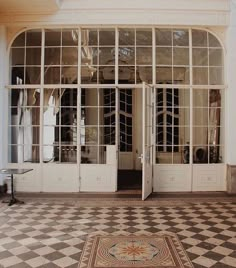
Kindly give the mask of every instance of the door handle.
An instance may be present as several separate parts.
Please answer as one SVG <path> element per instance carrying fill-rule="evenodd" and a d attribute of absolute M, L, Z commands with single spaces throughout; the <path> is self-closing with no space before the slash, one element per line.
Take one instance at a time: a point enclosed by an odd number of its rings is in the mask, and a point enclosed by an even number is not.
<path fill-rule="evenodd" d="M 138 157 L 141 161 L 142 164 L 143 162 L 143 154 L 142 154 Z"/>

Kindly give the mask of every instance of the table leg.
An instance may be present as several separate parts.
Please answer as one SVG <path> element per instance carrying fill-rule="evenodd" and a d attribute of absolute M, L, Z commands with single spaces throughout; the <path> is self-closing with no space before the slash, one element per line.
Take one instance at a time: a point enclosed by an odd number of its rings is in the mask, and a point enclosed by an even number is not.
<path fill-rule="evenodd" d="M 11 197 L 10 201 L 3 201 L 3 203 L 8 203 L 8 206 L 10 206 L 16 203 L 23 204 L 24 204 L 24 201 L 21 201 L 15 198 L 14 193 L 14 185 L 13 178 L 14 180 L 13 175 L 12 173 L 11 175 Z"/>

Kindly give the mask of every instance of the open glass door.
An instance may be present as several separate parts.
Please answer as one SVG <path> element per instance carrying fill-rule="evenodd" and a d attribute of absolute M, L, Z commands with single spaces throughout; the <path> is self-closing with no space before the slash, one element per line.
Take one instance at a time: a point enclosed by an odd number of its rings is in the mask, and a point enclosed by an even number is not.
<path fill-rule="evenodd" d="M 153 137 L 154 133 L 153 128 L 154 130 L 153 122 L 154 124 L 154 89 L 150 86 L 144 83 L 143 82 L 142 95 L 142 111 L 143 115 L 142 120 L 142 154 L 141 158 L 142 164 L 142 200 L 144 200 L 152 193 L 153 183 L 153 142 L 154 138 Z"/>

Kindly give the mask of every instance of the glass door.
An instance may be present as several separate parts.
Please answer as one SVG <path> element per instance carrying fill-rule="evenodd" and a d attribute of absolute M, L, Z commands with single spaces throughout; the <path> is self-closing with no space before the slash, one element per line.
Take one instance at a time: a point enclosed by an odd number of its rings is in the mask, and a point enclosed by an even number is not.
<path fill-rule="evenodd" d="M 152 193 L 153 185 L 153 152 L 154 130 L 154 89 L 148 85 L 143 82 L 142 94 L 143 92 L 142 105 L 142 116 L 143 114 L 142 121 L 142 149 L 143 151 L 141 156 L 142 166 L 142 200 L 144 200 Z"/>

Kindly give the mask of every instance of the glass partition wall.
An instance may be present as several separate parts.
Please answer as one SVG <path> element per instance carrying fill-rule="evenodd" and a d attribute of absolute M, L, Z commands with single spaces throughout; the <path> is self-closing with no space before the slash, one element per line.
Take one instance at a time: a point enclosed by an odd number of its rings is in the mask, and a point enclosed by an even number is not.
<path fill-rule="evenodd" d="M 207 31 L 184 28 L 109 28 L 38 29 L 25 31 L 15 38 L 10 49 L 10 71 L 11 77 L 9 87 L 9 137 L 8 142 L 10 163 L 34 162 L 49 163 L 55 162 L 60 163 L 106 164 L 107 145 L 116 145 L 116 137 L 121 126 L 119 112 L 121 100 L 117 103 L 117 96 L 123 96 L 127 89 L 138 88 L 142 82 L 150 83 L 155 89 L 155 164 L 207 164 L 224 162 L 224 82 L 223 49 L 217 38 Z"/>

